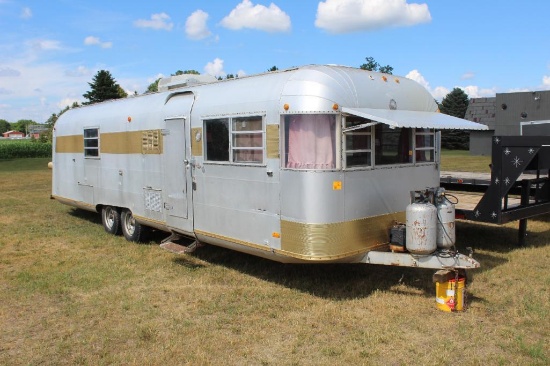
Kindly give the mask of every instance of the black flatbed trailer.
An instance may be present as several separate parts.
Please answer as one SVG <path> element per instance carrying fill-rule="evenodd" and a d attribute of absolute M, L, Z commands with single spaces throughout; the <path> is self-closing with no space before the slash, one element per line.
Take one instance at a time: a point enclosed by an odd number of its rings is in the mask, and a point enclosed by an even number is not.
<path fill-rule="evenodd" d="M 524 246 L 527 227 L 527 219 L 539 215 L 550 213 L 550 136 L 494 136 L 492 140 L 492 158 L 488 173 L 441 172 L 440 185 L 447 190 L 465 192 L 458 194 L 459 202 L 456 207 L 456 218 L 497 224 L 504 224 L 519 219 L 518 244 Z M 460 205 L 460 201 L 467 197 L 464 193 L 475 193 L 484 193 L 475 195 L 479 200 L 471 197 L 465 200 L 468 205 Z"/>

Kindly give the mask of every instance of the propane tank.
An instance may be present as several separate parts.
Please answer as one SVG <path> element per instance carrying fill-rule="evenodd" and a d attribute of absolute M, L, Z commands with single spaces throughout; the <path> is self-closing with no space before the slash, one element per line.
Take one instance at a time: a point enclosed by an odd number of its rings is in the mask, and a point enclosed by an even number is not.
<path fill-rule="evenodd" d="M 410 253 L 423 255 L 432 253 L 437 249 L 436 238 L 437 210 L 435 206 L 429 202 L 413 202 L 406 207 L 406 248 Z"/>
<path fill-rule="evenodd" d="M 437 212 L 437 230 L 436 243 L 438 248 L 443 249 L 449 249 L 456 243 L 455 222 L 455 206 L 445 197 L 445 191 L 443 188 L 439 188 L 436 193 L 435 201 Z"/>

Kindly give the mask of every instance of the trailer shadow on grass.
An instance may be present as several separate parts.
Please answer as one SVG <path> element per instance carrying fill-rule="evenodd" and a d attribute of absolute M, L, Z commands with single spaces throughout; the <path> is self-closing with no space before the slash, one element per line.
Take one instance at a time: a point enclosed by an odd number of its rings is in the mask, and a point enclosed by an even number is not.
<path fill-rule="evenodd" d="M 198 263 L 194 258 L 212 265 L 218 265 L 251 276 L 316 296 L 336 300 L 346 300 L 366 297 L 377 291 L 389 291 L 427 297 L 433 297 L 432 275 L 436 270 L 361 264 L 285 264 L 211 245 L 206 245 L 190 255 L 174 255 L 173 263 L 186 268 L 199 269 L 209 266 Z M 476 274 L 490 270 L 508 261 L 501 255 L 492 255 L 491 252 L 506 253 L 517 249 L 517 232 L 514 228 L 466 222 L 457 222 L 458 241 L 457 245 L 459 252 L 466 253 L 467 246 L 481 251 L 472 256 L 481 263 L 481 269 L 468 271 L 469 283 L 474 282 Z M 102 226 L 100 216 L 96 213 L 75 209 L 70 211 L 71 215 Z M 145 245 L 157 245 L 169 235 L 158 230 L 151 230 Z M 546 245 L 548 233 L 535 233 L 531 236 L 543 236 L 535 240 L 535 246 Z M 527 244 L 531 243 L 528 237 Z"/>
<path fill-rule="evenodd" d="M 386 291 L 430 298 L 434 293 L 434 285 L 431 278 L 436 270 L 402 267 L 361 264 L 284 264 L 223 248 L 207 245 L 190 255 L 195 258 L 213 265 L 218 265 L 257 278 L 319 297 L 334 300 L 349 300 L 367 297 L 377 291 Z M 507 261 L 487 254 L 483 254 L 479 259 L 482 264 L 482 270 L 487 271 Z M 177 256 L 172 260 L 175 264 L 188 268 L 193 261 L 186 256 Z M 468 280 L 471 284 L 478 270 L 468 272 Z"/>
<path fill-rule="evenodd" d="M 192 256 L 213 265 L 219 265 L 249 276 L 290 288 L 319 297 L 335 300 L 347 300 L 367 297 L 376 291 L 388 291 L 407 292 L 408 288 L 412 294 L 433 297 L 432 270 L 360 264 L 284 264 L 223 248 L 207 245 L 194 252 Z M 174 263 L 188 268 L 190 260 L 183 256 L 173 258 Z"/>
<path fill-rule="evenodd" d="M 458 251 L 463 251 L 468 247 L 475 249 L 492 251 L 499 253 L 508 253 L 521 248 L 518 243 L 519 237 L 518 227 L 519 223 L 518 221 L 513 222 L 505 226 L 465 221 L 456 221 L 457 243 Z M 550 232 L 546 228 L 550 219 L 550 215 L 544 215 L 528 219 L 527 230 L 527 236 L 525 240 L 525 248 L 534 247 L 542 247 L 547 246 L 550 241 Z M 539 232 L 538 228 L 545 228 Z"/>
<path fill-rule="evenodd" d="M 77 208 L 73 208 L 68 211 L 69 215 L 79 219 L 85 220 L 91 223 L 96 224 L 102 225 L 101 218 L 101 217 L 98 213 Z"/>

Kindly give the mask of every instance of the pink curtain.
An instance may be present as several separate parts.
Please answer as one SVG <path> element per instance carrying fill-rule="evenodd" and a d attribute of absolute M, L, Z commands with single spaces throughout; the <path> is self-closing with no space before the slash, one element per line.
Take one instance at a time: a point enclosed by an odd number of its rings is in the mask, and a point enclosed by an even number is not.
<path fill-rule="evenodd" d="M 291 116 L 290 120 L 288 140 L 288 158 L 287 167 L 299 169 L 331 169 L 335 168 L 335 152 L 334 148 L 335 120 L 334 116 L 323 114 L 315 115 L 295 115 Z"/>

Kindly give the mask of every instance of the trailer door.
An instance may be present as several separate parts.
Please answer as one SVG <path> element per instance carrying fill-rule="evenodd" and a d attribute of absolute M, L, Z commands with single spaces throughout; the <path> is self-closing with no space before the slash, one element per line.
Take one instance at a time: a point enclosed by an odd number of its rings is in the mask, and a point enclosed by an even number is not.
<path fill-rule="evenodd" d="M 192 191 L 192 170 L 189 162 L 190 158 L 186 138 L 191 107 L 193 102 L 193 95 L 184 95 L 174 98 L 179 100 L 177 104 L 180 110 L 183 108 L 185 110 L 184 114 L 173 117 L 165 118 L 165 129 L 163 133 L 163 194 L 164 208 L 166 224 L 170 227 L 180 231 L 193 232 Z M 169 103 L 176 102 L 172 99 Z"/>

